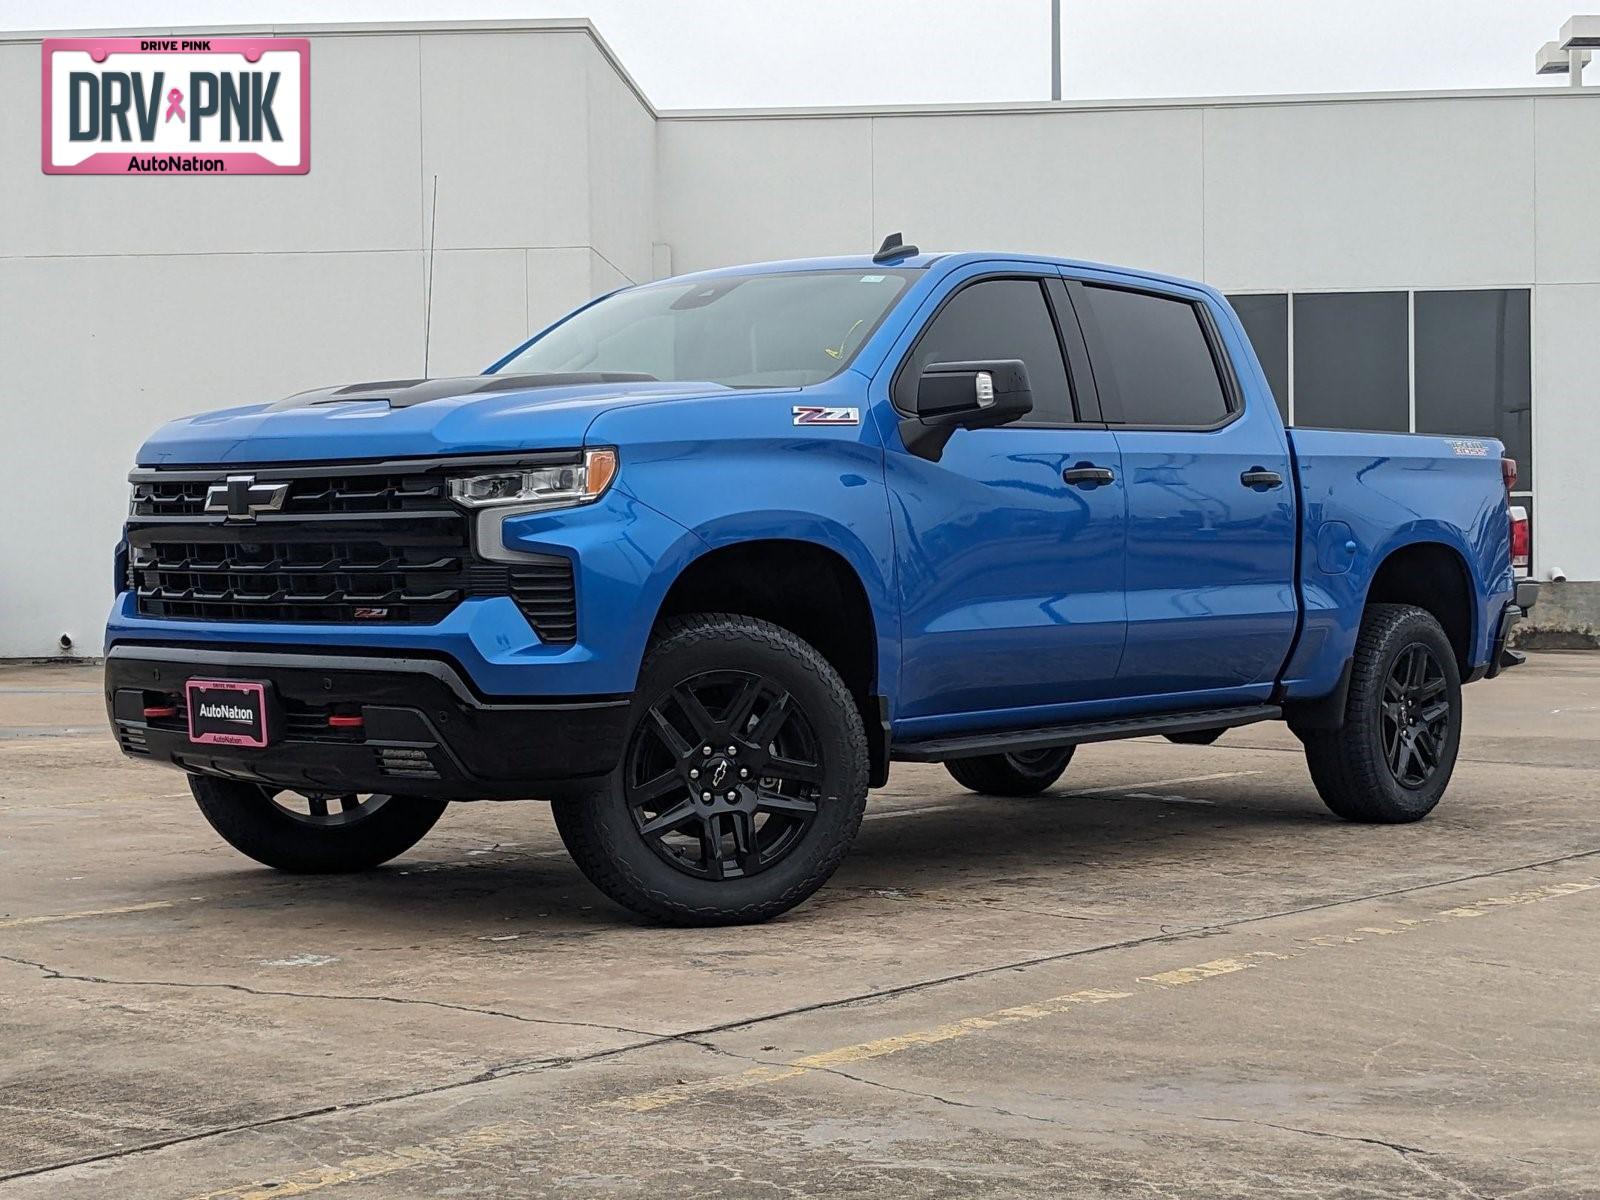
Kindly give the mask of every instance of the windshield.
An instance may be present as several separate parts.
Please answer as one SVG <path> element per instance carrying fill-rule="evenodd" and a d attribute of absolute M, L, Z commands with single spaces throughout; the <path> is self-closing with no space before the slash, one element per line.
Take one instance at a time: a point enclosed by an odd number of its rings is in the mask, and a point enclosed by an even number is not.
<path fill-rule="evenodd" d="M 642 374 L 660 381 L 708 381 L 732 387 L 795 387 L 821 382 L 845 368 L 907 286 L 911 273 L 905 270 L 828 270 L 721 277 L 701 281 L 654 284 L 619 292 L 579 312 L 514 355 L 497 369 L 503 373 L 600 372 Z"/>

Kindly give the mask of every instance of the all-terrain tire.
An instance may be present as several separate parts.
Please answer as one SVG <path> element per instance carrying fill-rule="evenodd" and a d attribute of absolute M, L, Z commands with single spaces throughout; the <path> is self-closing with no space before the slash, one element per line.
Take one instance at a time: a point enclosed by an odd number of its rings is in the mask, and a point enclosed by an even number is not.
<path fill-rule="evenodd" d="M 869 755 L 862 717 L 851 693 L 829 662 L 813 647 L 787 629 L 748 616 L 710 613 L 668 619 L 657 633 L 645 657 L 630 716 L 627 750 L 604 787 L 590 795 L 553 801 L 556 825 L 577 866 L 597 888 L 621 905 L 655 922 L 704 926 L 761 922 L 803 902 L 834 873 L 860 826 L 868 787 Z M 758 843 L 747 874 L 743 858 L 724 867 L 722 826 L 692 810 L 681 828 L 696 830 L 698 857 L 679 866 L 663 838 L 649 839 L 644 826 L 672 820 L 672 814 L 700 803 L 699 782 L 656 802 L 666 815 L 649 821 L 629 798 L 641 738 L 660 737 L 655 713 L 670 710 L 681 718 L 675 698 L 702 680 L 722 677 L 760 680 L 769 697 L 781 692 L 804 725 L 816 776 L 809 817 L 784 816 L 795 822 L 781 858 L 763 867 L 760 829 L 746 835 Z M 673 757 L 671 770 L 689 770 L 691 755 L 716 750 L 706 762 L 723 766 L 723 742 L 740 744 L 747 762 L 764 762 L 769 742 L 752 742 L 760 722 L 735 720 L 732 704 L 723 714 L 731 723 L 716 740 Z M 744 804 L 771 790 L 758 765 L 751 780 L 733 780 Z M 759 814 L 721 812 L 724 793 L 717 793 L 705 811 L 720 820 L 754 822 Z"/>
<path fill-rule="evenodd" d="M 203 817 L 233 847 L 261 864 L 291 873 L 347 873 L 371 869 L 405 852 L 419 842 L 441 817 L 447 802 L 404 796 L 387 796 L 367 814 L 343 824 L 314 825 L 273 802 L 271 789 L 244 782 L 190 774 L 190 788 Z"/>
<path fill-rule="evenodd" d="M 1064 772 L 1074 753 L 1075 745 L 1022 753 L 1006 753 L 949 760 L 943 764 L 952 777 L 964 787 L 982 794 L 1017 797 L 1036 795 L 1051 787 Z"/>
<path fill-rule="evenodd" d="M 1435 617 L 1420 608 L 1395 604 L 1369 604 L 1358 635 L 1342 727 L 1301 733 L 1310 773 L 1318 793 L 1331 811 L 1346 820 L 1375 823 L 1405 823 L 1420 820 L 1435 807 L 1449 782 L 1458 752 L 1461 727 L 1461 686 L 1455 652 Z M 1403 682 L 1397 688 L 1393 673 L 1420 661 L 1427 679 L 1414 691 L 1424 699 L 1416 700 Z M 1405 731 L 1437 711 L 1442 718 L 1426 730 L 1427 753 L 1405 743 Z"/>

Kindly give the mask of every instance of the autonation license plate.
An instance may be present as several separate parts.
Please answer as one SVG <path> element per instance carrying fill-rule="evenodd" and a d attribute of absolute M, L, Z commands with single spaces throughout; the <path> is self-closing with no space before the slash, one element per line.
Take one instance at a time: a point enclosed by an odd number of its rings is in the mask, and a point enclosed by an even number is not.
<path fill-rule="evenodd" d="M 269 744 L 270 701 L 267 684 L 259 682 L 191 680 L 185 685 L 190 740 L 197 743 L 261 748 Z"/>

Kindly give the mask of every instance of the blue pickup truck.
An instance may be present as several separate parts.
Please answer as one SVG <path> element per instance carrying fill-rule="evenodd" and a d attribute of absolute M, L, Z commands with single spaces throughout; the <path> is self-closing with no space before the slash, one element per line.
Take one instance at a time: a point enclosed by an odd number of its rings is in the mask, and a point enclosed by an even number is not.
<path fill-rule="evenodd" d="M 972 791 L 1017 797 L 1050 788 L 1082 742 L 1152 735 L 1198 744 L 1251 721 L 1284 720 L 1304 744 L 1312 781 L 1333 813 L 1358 822 L 1414 822 L 1435 807 L 1453 771 L 1461 734 L 1461 687 L 1520 661 L 1506 637 L 1537 591 L 1513 576 L 1508 488 L 1516 468 L 1494 440 L 1285 428 L 1239 319 L 1211 287 L 1134 270 L 1008 253 L 924 254 L 892 236 L 877 254 L 732 267 L 621 290 L 578 309 L 475 377 L 362 382 L 168 423 L 139 450 L 106 639 L 108 716 L 125 753 L 186 771 L 201 813 L 240 852 L 280 870 L 326 872 L 371 868 L 415 845 L 452 801 L 543 798 L 579 868 L 612 899 L 658 922 L 708 924 L 764 920 L 804 900 L 837 868 L 892 761 L 938 762 Z"/>

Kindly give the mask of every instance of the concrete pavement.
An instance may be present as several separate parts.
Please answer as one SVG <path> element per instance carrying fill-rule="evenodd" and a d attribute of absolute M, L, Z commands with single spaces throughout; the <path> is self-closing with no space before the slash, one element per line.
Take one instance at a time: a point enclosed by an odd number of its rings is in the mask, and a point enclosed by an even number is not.
<path fill-rule="evenodd" d="M 380 872 L 338 879 L 281 877 L 239 858 L 204 826 L 177 774 L 120 759 L 104 732 L 93 668 L 0 669 L 0 1197 L 905 1195 L 953 1196 L 1600 1196 L 1600 1006 L 1593 996 L 1600 890 L 1600 655 L 1545 653 L 1499 680 L 1470 687 L 1462 764 L 1440 810 L 1416 827 L 1370 828 L 1339 823 L 1318 802 L 1293 739 L 1273 725 L 1235 730 L 1203 749 L 1147 740 L 1082 748 L 1057 790 L 1030 801 L 971 797 L 937 767 L 897 767 L 838 877 L 809 904 L 762 928 L 681 931 L 644 927 L 599 898 L 567 860 L 543 806 L 457 805 L 417 849 Z"/>

